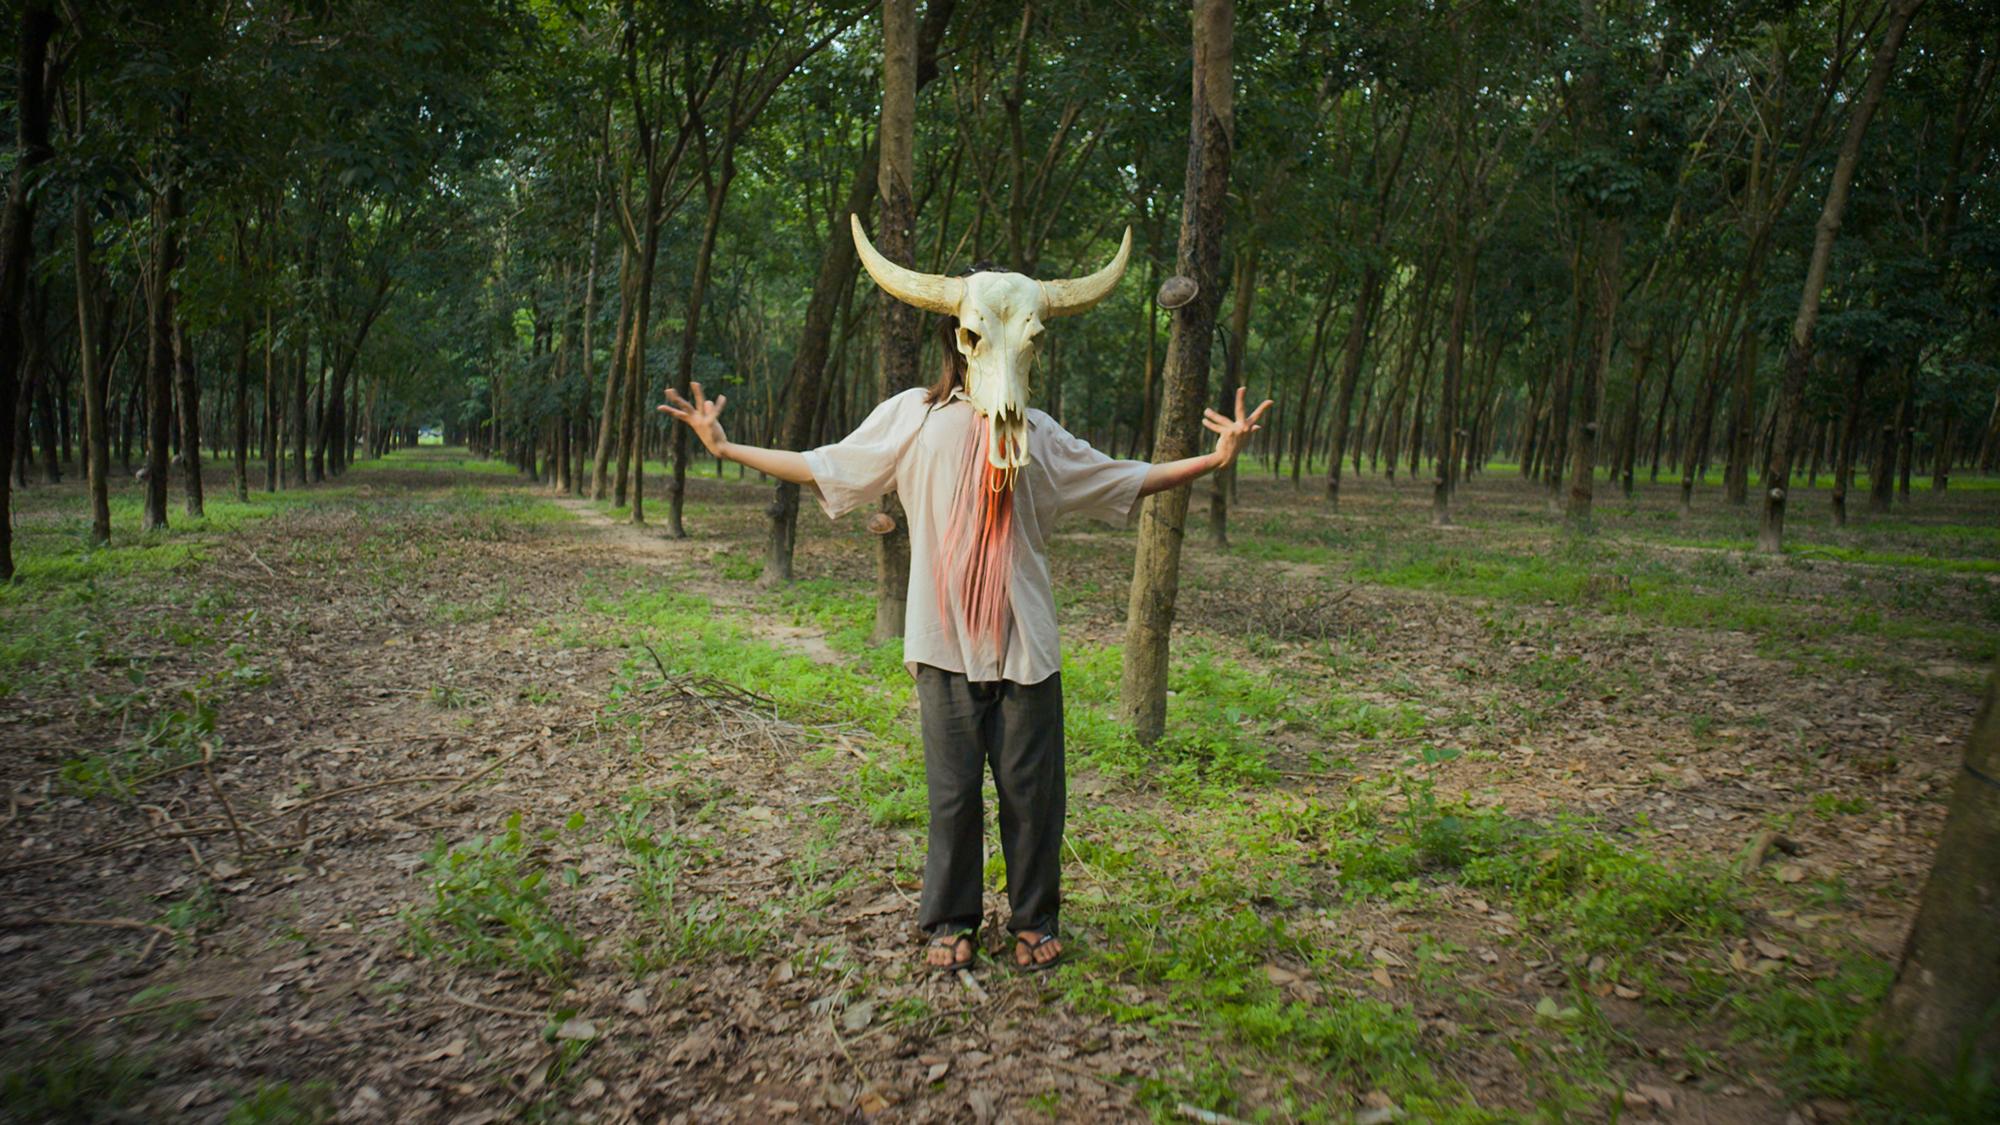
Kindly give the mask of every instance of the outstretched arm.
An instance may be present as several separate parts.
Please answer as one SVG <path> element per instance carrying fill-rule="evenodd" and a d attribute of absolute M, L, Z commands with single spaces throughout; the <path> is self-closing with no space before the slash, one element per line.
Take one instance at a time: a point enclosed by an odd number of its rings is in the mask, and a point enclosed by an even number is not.
<path fill-rule="evenodd" d="M 1267 399 L 1246 417 L 1246 389 L 1238 388 L 1234 419 L 1230 418 L 1213 409 L 1205 409 L 1203 421 L 1204 427 L 1217 434 L 1216 449 L 1209 454 L 1151 465 L 1139 494 L 1144 496 L 1178 487 L 1212 471 L 1218 471 L 1232 464 L 1249 435 L 1261 428 L 1258 423 L 1273 403 Z"/>
<path fill-rule="evenodd" d="M 728 441 L 719 421 L 719 415 L 726 402 L 726 394 L 711 400 L 706 399 L 699 381 L 690 385 L 693 396 L 692 403 L 670 387 L 665 390 L 666 403 L 659 406 L 658 410 L 687 424 L 710 453 L 719 459 L 738 462 L 752 469 L 781 480 L 802 485 L 814 484 L 814 478 L 803 455 L 797 452 L 737 444 Z"/>

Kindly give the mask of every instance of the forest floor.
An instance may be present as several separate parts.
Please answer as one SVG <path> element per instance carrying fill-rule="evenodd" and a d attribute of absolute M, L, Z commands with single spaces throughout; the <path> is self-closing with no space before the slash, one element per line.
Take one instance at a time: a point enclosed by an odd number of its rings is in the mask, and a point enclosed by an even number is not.
<path fill-rule="evenodd" d="M 211 504 L 206 521 L 138 536 L 135 491 L 117 496 L 117 547 L 87 551 L 77 485 L 18 493 L 21 578 L 0 601 L 0 1118 L 103 1120 L 1097 1120 L 1559 1121 L 1975 1120 L 1995 1107 L 1978 1074 L 1935 1076 L 1928 1106 L 1891 1098 L 1849 1051 L 1911 920 L 2000 624 L 2000 492 L 1976 480 L 1832 531 L 1819 492 L 1794 505 L 1794 549 L 1777 559 L 1748 552 L 1753 515 L 1706 494 L 1686 519 L 1666 485 L 1603 501 L 1594 535 L 1568 535 L 1535 486 L 1493 473 L 1461 490 L 1457 527 L 1430 528 L 1427 489 L 1362 477 L 1330 514 L 1312 484 L 1245 478 L 1224 550 L 1205 542 L 1203 484 L 1185 558 L 1167 738 L 1142 751 L 1113 722 L 1132 533 L 1067 524 L 1051 553 L 1063 618 L 1071 786 L 1063 968 L 1031 977 L 1008 966 L 997 846 L 988 867 L 987 955 L 963 977 L 924 973 L 914 922 L 924 804 L 913 697 L 895 645 L 871 646 L 872 542 L 860 523 L 803 513 L 796 585 L 758 586 L 767 488 L 696 476 L 679 541 L 452 451 L 418 450 L 359 467 L 335 485 Z"/>

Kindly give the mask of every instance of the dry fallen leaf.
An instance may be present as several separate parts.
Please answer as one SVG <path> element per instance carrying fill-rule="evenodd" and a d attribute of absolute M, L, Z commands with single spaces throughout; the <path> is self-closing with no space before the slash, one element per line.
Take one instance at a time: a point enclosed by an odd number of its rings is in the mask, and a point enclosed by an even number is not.
<path fill-rule="evenodd" d="M 462 1055 L 467 1045 L 467 1039 L 460 1037 L 452 1040 L 444 1046 L 427 1053 L 419 1057 L 418 1062 L 433 1062 L 448 1058 L 456 1058 Z"/>
<path fill-rule="evenodd" d="M 1637 1092 L 1643 1095 L 1645 1099 L 1662 1110 L 1669 1111 L 1674 1109 L 1675 1102 L 1673 1090 L 1662 1086 L 1639 1083 L 1636 1087 Z"/>
<path fill-rule="evenodd" d="M 842 1027 L 849 1032 L 857 1032 L 864 1029 L 872 1022 L 875 1006 L 874 1001 L 862 1001 L 847 1007 L 842 1016 Z"/>

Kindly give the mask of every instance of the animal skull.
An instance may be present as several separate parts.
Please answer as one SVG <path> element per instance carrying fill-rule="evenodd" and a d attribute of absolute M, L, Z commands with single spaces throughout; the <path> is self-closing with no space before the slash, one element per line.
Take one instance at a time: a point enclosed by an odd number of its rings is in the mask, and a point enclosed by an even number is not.
<path fill-rule="evenodd" d="M 996 470 L 1014 471 L 1028 463 L 1026 419 L 1028 377 L 1032 364 L 1035 338 L 1042 332 L 1043 319 L 1084 313 L 1111 293 L 1124 272 L 1132 243 L 1129 226 L 1114 260 L 1094 274 L 1078 279 L 1038 281 L 1017 273 L 998 271 L 955 277 L 921 273 L 896 264 L 877 252 L 863 231 L 858 216 L 851 216 L 852 234 L 862 263 L 883 291 L 912 306 L 958 318 L 957 347 L 967 360 L 965 393 L 975 409 L 989 418 L 988 461 Z"/>

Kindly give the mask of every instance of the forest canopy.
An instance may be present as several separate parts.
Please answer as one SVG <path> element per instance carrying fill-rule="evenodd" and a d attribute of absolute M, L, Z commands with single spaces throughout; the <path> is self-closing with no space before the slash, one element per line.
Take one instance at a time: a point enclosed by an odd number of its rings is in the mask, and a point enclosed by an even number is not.
<path fill-rule="evenodd" d="M 696 380 L 728 396 L 742 438 L 780 444 L 788 402 L 815 403 L 800 432 L 814 442 L 844 433 L 885 391 L 874 342 L 882 295 L 821 261 L 854 210 L 872 227 L 881 25 L 871 4 L 373 2 L 310 5 L 62 5 L 34 83 L 43 129 L 6 146 L 27 206 L 11 448 L 16 482 L 59 477 L 99 395 L 105 447 L 121 472 L 151 464 L 149 517 L 165 522 L 168 467 L 231 450 L 263 459 L 265 487 L 323 478 L 432 427 L 569 488 L 625 498 L 638 446 L 684 470 L 688 452 L 650 411 L 665 386 Z M 1433 471 L 1446 517 L 1452 480 L 1502 462 L 1558 492 L 1576 479 L 1680 476 L 1686 504 L 1748 503 L 1767 475 L 1782 415 L 1794 472 L 1833 476 L 1841 517 L 1849 481 L 1864 478 L 1879 509 L 1924 472 L 1942 489 L 1957 466 L 1991 471 L 2000 452 L 1996 423 L 1994 17 L 1989 5 L 1934 5 L 1911 23 L 1859 152 L 1795 411 L 1782 410 L 1786 350 L 1839 148 L 1900 4 L 1842 3 L 1270 4 L 1245 9 L 1236 27 L 1234 152 L 1217 367 L 1279 402 L 1252 455 L 1336 500 L 1341 471 Z M 1176 6 L 937 3 L 922 12 L 914 135 L 912 264 L 948 274 L 978 263 L 1048 276 L 1094 269 L 1129 223 L 1137 238 L 1128 282 L 1097 312 L 1051 332 L 1038 360 L 1040 404 L 1106 450 L 1144 457 L 1155 440 L 1163 321 L 1152 294 L 1173 271 L 1189 85 L 1186 12 Z M 816 332 L 809 298 L 831 283 Z"/>

